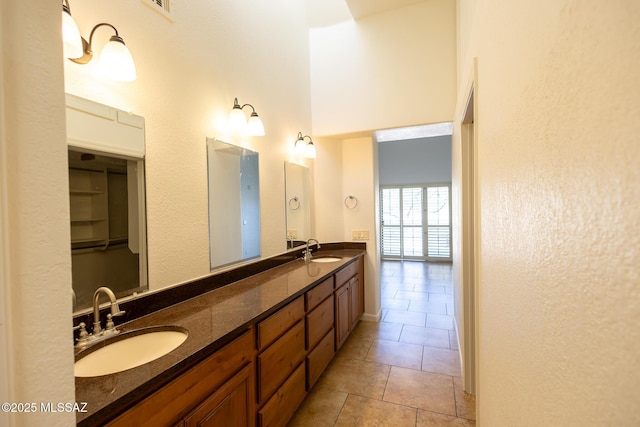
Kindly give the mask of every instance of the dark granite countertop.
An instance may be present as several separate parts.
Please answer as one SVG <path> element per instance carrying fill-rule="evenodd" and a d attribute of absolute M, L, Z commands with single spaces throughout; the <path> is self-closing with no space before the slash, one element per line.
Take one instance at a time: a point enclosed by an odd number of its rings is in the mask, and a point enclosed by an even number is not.
<path fill-rule="evenodd" d="M 321 251 L 321 255 L 343 257 L 340 261 L 328 263 L 307 263 L 297 259 L 160 310 L 117 326 L 122 333 L 155 326 L 174 326 L 186 329 L 189 334 L 185 342 L 167 355 L 141 366 L 118 373 L 97 377 L 75 379 L 77 402 L 86 402 L 87 413 L 77 413 L 77 422 L 79 426 L 99 425 L 126 409 L 199 362 L 243 333 L 252 325 L 268 316 L 315 285 L 363 254 L 364 250 L 354 249 Z"/>

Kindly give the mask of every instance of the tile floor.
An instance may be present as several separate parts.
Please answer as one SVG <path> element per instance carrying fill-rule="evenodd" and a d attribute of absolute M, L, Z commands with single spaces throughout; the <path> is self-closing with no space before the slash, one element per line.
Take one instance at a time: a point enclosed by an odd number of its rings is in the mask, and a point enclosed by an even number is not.
<path fill-rule="evenodd" d="M 453 292 L 451 264 L 402 261 L 383 261 L 381 267 L 382 321 L 378 323 L 361 321 L 343 346 L 290 422 L 288 427 L 361 426 L 413 426 L 417 427 L 438 426 L 475 427 L 475 397 L 463 392 L 462 387 L 459 357 L 453 322 Z"/>

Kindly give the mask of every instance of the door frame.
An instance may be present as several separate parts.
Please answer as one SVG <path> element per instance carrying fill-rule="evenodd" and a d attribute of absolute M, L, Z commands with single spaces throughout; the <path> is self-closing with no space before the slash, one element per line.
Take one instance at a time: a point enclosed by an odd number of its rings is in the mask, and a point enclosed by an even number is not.
<path fill-rule="evenodd" d="M 461 147 L 462 161 L 461 206 L 462 266 L 461 270 L 462 278 L 463 342 L 461 355 L 463 372 L 463 388 L 467 392 L 475 395 L 478 388 L 478 312 L 477 308 L 478 300 L 478 280 L 479 212 L 478 172 L 477 159 L 478 152 L 476 119 L 477 103 L 477 65 L 474 60 L 474 77 L 469 88 L 466 105 L 461 118 Z"/>

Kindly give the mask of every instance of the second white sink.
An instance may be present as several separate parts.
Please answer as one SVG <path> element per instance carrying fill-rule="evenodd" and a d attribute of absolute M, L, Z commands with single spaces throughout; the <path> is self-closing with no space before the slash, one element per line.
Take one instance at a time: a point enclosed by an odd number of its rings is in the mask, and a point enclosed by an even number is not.
<path fill-rule="evenodd" d="M 180 346 L 187 338 L 188 334 L 186 330 L 178 329 L 154 328 L 146 332 L 137 331 L 126 334 L 131 336 L 116 336 L 114 340 L 103 347 L 93 351 L 76 361 L 74 365 L 74 371 L 75 377 L 93 377 L 112 374 L 136 367 L 160 358 Z"/>
<path fill-rule="evenodd" d="M 324 256 L 322 257 L 313 258 L 312 257 L 311 262 L 320 263 L 328 263 L 340 261 L 343 258 L 339 257 Z"/>

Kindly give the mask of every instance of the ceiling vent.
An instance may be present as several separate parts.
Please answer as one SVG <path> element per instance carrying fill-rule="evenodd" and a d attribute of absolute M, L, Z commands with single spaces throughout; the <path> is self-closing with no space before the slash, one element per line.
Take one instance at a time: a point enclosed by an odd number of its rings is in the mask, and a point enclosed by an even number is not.
<path fill-rule="evenodd" d="M 171 0 L 140 0 L 173 22 L 173 11 L 171 5 Z"/>

